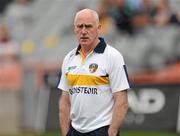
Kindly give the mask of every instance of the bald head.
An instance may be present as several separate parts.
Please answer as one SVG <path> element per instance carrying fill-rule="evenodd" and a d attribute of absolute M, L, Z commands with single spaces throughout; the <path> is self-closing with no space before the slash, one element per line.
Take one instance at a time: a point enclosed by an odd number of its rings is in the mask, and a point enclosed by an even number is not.
<path fill-rule="evenodd" d="M 97 12 L 93 10 L 89 9 L 85 9 L 78 11 L 75 16 L 74 22 L 74 26 L 75 25 L 78 19 L 81 18 L 88 18 L 95 21 L 98 26 L 99 24 L 99 17 Z"/>

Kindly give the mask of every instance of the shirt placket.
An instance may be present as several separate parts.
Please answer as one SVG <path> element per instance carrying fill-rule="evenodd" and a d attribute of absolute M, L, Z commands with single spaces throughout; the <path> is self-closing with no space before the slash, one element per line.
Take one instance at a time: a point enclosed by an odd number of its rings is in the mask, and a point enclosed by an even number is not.
<path fill-rule="evenodd" d="M 89 57 L 93 54 L 93 51 L 92 51 L 85 57 L 81 51 L 80 52 L 81 60 L 81 64 L 82 66 L 86 64 L 85 63 Z"/>

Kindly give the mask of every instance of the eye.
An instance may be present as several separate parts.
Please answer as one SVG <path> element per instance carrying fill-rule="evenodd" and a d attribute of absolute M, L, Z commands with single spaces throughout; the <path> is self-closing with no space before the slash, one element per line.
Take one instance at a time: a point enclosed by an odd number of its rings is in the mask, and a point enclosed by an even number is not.
<path fill-rule="evenodd" d="M 82 29 L 83 28 L 83 24 L 79 25 L 77 25 L 77 28 Z"/>
<path fill-rule="evenodd" d="M 89 29 L 93 27 L 92 25 L 85 25 L 85 28 Z"/>

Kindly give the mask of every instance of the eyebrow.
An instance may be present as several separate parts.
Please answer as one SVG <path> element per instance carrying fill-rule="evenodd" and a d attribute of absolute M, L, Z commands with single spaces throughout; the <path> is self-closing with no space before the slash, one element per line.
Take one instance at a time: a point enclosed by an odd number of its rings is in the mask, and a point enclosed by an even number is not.
<path fill-rule="evenodd" d="M 88 28 L 92 28 L 94 26 L 91 24 L 77 24 L 76 26 L 79 28 L 84 28 L 82 27 Z"/>

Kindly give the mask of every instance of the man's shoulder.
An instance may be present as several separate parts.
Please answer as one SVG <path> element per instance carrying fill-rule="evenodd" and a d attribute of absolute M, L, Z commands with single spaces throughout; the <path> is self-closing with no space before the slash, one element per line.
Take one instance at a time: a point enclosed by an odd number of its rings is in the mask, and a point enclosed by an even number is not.
<path fill-rule="evenodd" d="M 120 51 L 119 50 L 115 48 L 110 45 L 107 45 L 106 53 L 108 58 L 110 62 L 115 62 L 115 63 L 119 62 L 120 64 L 124 64 L 124 58 Z"/>
<path fill-rule="evenodd" d="M 76 55 L 77 47 L 75 48 L 70 51 L 69 51 L 65 57 L 66 58 L 70 58 L 75 55 Z"/>
<path fill-rule="evenodd" d="M 110 54 L 114 56 L 115 54 L 115 56 L 118 55 L 122 56 L 121 52 L 119 50 L 108 44 L 107 45 L 106 51 L 109 55 Z"/>

